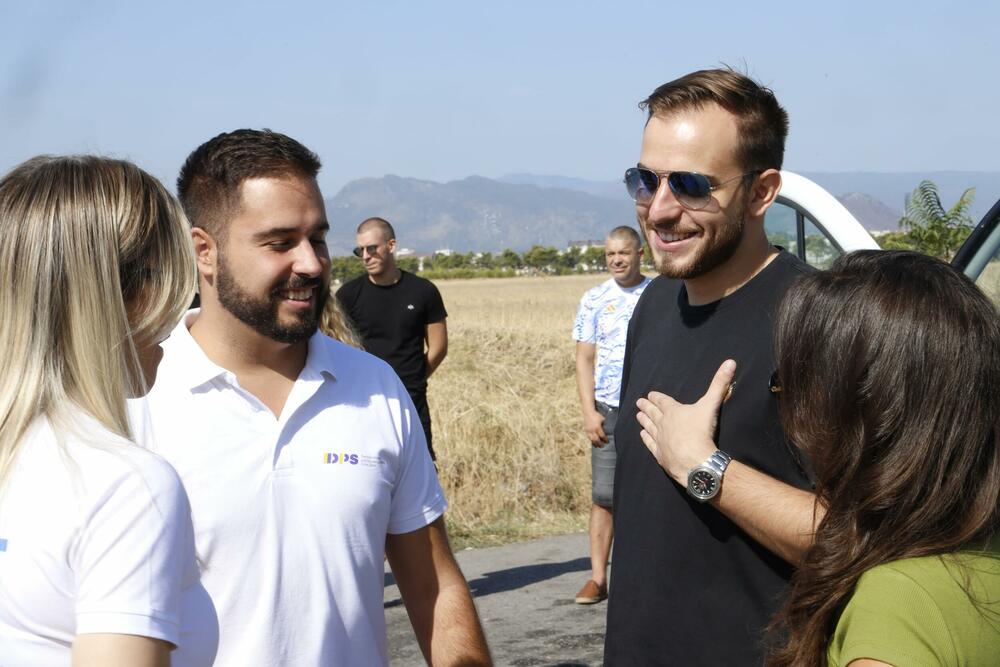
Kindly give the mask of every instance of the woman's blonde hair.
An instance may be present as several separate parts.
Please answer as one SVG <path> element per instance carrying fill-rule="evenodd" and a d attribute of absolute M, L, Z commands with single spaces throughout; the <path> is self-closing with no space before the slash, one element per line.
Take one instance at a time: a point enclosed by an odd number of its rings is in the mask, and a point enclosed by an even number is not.
<path fill-rule="evenodd" d="M 320 317 L 319 329 L 324 334 L 334 339 L 363 350 L 363 344 L 360 336 L 334 294 L 330 293 L 327 299 Z"/>
<path fill-rule="evenodd" d="M 144 394 L 147 388 L 136 349 L 165 338 L 190 303 L 196 283 L 195 262 L 186 218 L 176 201 L 157 180 L 129 162 L 90 156 L 53 157 L 41 155 L 18 166 L 0 181 L 0 366 L 0 487 L 8 475 L 23 435 L 34 419 L 42 415 L 60 421 L 75 409 L 82 410 L 116 435 L 132 439 L 125 399 Z"/>

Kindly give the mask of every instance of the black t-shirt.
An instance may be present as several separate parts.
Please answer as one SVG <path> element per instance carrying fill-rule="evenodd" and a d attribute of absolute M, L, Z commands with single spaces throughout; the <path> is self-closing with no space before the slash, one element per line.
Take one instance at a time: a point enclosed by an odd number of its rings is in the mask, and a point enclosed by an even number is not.
<path fill-rule="evenodd" d="M 710 305 L 690 306 L 683 282 L 659 277 L 649 285 L 634 310 L 626 344 L 620 413 L 615 435 L 618 456 L 614 487 L 614 548 L 605 650 L 606 665 L 758 665 L 763 663 L 763 629 L 778 606 L 793 568 L 750 538 L 713 506 L 695 501 L 663 471 L 640 440 L 635 401 L 656 389 L 686 404 L 702 397 L 720 364 L 729 357 L 738 363 L 732 396 L 721 409 L 717 445 L 737 460 L 802 489 L 811 486 L 797 455 L 785 441 L 777 417 L 776 398 L 767 385 L 774 368 L 772 329 L 777 305 L 793 279 L 811 269 L 783 250 L 767 267 L 735 293 Z"/>
<path fill-rule="evenodd" d="M 424 348 L 426 325 L 446 320 L 447 314 L 440 293 L 430 281 L 402 270 L 400 279 L 392 285 L 382 286 L 372 283 L 366 274 L 342 285 L 336 296 L 355 325 L 362 338 L 365 349 L 389 363 L 399 376 L 408 391 L 419 393 L 426 391 L 427 372 Z"/>

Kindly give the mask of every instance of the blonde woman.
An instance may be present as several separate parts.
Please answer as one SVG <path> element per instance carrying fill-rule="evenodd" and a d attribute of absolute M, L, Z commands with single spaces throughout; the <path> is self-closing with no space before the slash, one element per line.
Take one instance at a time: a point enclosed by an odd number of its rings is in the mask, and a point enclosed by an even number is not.
<path fill-rule="evenodd" d="M 330 293 L 324 305 L 320 320 L 319 327 L 324 334 L 334 339 L 356 348 L 363 349 L 363 343 L 352 322 L 341 306 L 334 294 Z"/>
<path fill-rule="evenodd" d="M 172 664 L 209 665 L 214 658 L 218 627 L 210 601 L 198 580 L 189 507 L 176 473 L 164 462 L 133 443 L 125 399 L 143 394 L 153 381 L 160 356 L 158 345 L 179 319 L 191 299 L 195 283 L 194 262 L 186 220 L 178 205 L 158 181 L 128 162 L 86 157 L 34 157 L 0 179 L 0 427 L 0 664 L 155 667 Z"/>

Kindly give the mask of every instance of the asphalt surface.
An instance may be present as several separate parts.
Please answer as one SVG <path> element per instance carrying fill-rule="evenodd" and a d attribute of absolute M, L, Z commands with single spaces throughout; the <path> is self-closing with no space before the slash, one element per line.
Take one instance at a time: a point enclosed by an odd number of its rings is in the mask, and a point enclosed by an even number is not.
<path fill-rule="evenodd" d="M 590 570 L 587 533 L 578 533 L 496 547 L 459 551 L 456 557 L 469 584 L 496 664 L 514 667 L 578 667 L 600 665 L 602 661 L 607 601 L 592 605 L 576 605 L 572 599 L 588 578 Z M 424 664 L 396 586 L 387 567 L 385 597 L 385 608 L 391 664 L 395 667 L 406 667 Z"/>

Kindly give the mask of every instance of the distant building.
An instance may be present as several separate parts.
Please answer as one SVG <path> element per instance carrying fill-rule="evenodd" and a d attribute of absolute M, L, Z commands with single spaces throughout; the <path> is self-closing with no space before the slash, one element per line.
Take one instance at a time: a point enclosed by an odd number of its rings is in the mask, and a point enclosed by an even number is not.
<path fill-rule="evenodd" d="M 578 249 L 581 253 L 585 252 L 589 249 L 595 247 L 604 248 L 604 240 L 572 240 L 568 242 L 568 246 L 565 252 L 571 252 L 574 248 Z"/>

